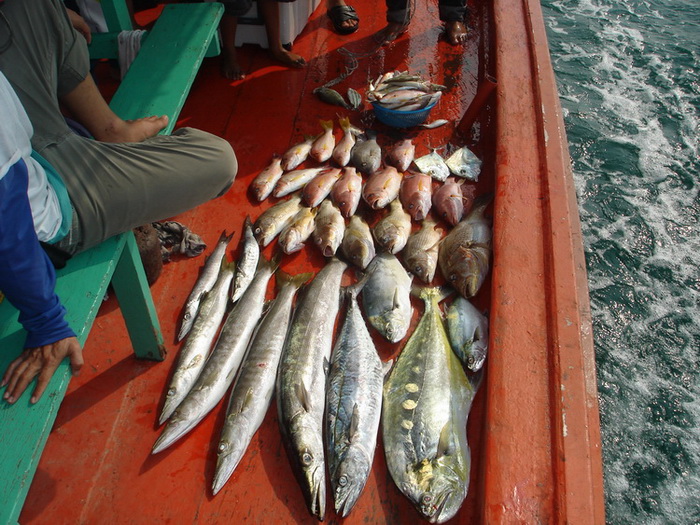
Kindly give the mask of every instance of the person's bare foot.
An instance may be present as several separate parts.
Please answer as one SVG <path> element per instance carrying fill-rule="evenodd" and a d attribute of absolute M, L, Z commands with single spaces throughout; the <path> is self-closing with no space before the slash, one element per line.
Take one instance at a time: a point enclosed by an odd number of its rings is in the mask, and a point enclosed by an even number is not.
<path fill-rule="evenodd" d="M 133 120 L 117 120 L 113 122 L 98 133 L 95 133 L 95 139 L 99 141 L 116 143 L 139 142 L 156 135 L 167 126 L 169 119 L 166 115 L 163 116 L 151 116 Z"/>
<path fill-rule="evenodd" d="M 453 21 L 445 23 L 445 31 L 447 40 L 450 44 L 455 45 L 462 44 L 466 42 L 467 36 L 467 32 L 466 28 L 462 22 L 458 21 Z"/>
<path fill-rule="evenodd" d="M 375 40 L 379 43 L 388 43 L 393 41 L 408 30 L 408 26 L 398 23 L 389 23 L 386 27 L 379 31 L 375 35 Z"/>
<path fill-rule="evenodd" d="M 237 56 L 235 50 L 231 51 L 223 50 L 222 55 L 222 59 L 221 72 L 224 77 L 231 80 L 240 80 L 245 78 L 245 74 L 242 69 L 237 59 Z"/>
<path fill-rule="evenodd" d="M 281 47 L 278 49 L 269 48 L 274 59 L 280 62 L 284 65 L 288 67 L 296 68 L 300 69 L 306 66 L 306 62 L 304 58 Z"/>

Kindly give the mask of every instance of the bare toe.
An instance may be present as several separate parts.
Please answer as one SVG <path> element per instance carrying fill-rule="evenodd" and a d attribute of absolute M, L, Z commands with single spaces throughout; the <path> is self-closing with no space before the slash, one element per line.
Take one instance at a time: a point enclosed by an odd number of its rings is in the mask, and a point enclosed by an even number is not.
<path fill-rule="evenodd" d="M 463 44 L 466 40 L 467 36 L 467 32 L 466 28 L 462 22 L 456 21 L 447 22 L 445 26 L 446 36 L 449 43 L 453 45 Z"/>

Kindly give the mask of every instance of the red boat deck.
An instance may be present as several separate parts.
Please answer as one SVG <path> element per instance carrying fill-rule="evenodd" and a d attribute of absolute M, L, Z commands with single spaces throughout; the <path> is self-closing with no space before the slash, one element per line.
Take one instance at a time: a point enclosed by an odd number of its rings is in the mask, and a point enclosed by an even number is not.
<path fill-rule="evenodd" d="M 361 58 L 356 72 L 335 87 L 343 94 L 350 86 L 364 95 L 368 81 L 389 70 L 406 69 L 449 87 L 429 119 L 446 118 L 452 123 L 434 130 L 412 131 L 419 156 L 448 142 L 469 146 L 485 161 L 477 193 L 496 192 L 494 279 L 488 279 L 474 303 L 491 311 L 492 353 L 487 362 L 487 374 L 467 424 L 472 460 L 470 492 L 455 523 L 604 522 L 596 395 L 583 256 L 577 235 L 578 222 L 553 77 L 533 81 L 533 59 L 539 60 L 551 74 L 538 5 L 531 14 L 529 3 L 504 0 L 495 3 L 496 38 L 489 28 L 490 9 L 472 6 L 471 34 L 465 47 L 451 47 L 442 38 L 436 3 L 416 2 L 416 12 L 408 32 L 369 58 Z M 68 389 L 20 517 L 20 523 L 311 523 L 318 521 L 309 514 L 281 441 L 274 402 L 236 472 L 215 498 L 210 490 L 226 399 L 189 434 L 156 457 L 149 452 L 160 431 L 156 421 L 179 346 L 175 341 L 183 306 L 205 257 L 171 261 L 152 289 L 168 351 L 165 363 L 136 361 L 114 297 L 104 303 L 85 349 L 86 366 Z M 380 144 L 390 145 L 404 134 L 375 122 L 370 111 L 353 112 L 321 102 L 311 92 L 343 71 L 342 46 L 361 54 L 374 49 L 373 34 L 385 25 L 384 2 L 354 1 L 361 20 L 359 32 L 344 38 L 332 32 L 322 3 L 293 46 L 310 63 L 304 70 L 289 70 L 278 65 L 258 46 L 244 46 L 239 53 L 248 77 L 233 83 L 219 76 L 219 58 L 206 59 L 178 123 L 206 130 L 231 141 L 241 166 L 234 186 L 225 196 L 177 217 L 207 242 L 209 254 L 222 230 L 235 231 L 228 258 L 236 258 L 245 215 L 257 218 L 272 202 L 254 203 L 246 192 L 251 181 L 271 160 L 307 135 L 321 132 L 319 121 L 349 114 L 353 125 L 378 130 Z M 380 439 L 371 476 L 358 503 L 344 523 L 416 523 L 419 516 L 388 475 Z M 478 133 L 465 135 L 455 131 L 487 70 L 500 76 L 497 100 L 481 117 Z M 319 270 L 324 258 L 311 245 L 295 255 L 283 257 L 281 268 L 288 273 Z M 375 337 L 383 359 L 395 356 L 401 347 L 387 344 Z M 103 63 L 95 73 L 107 94 L 112 89 Z M 553 108 L 555 114 L 536 118 L 543 100 Z M 514 63 L 496 65 L 495 58 L 503 55 L 505 45 Z M 338 523 L 329 497 L 326 522 Z M 524 84 L 520 98 L 502 86 Z M 270 258 L 274 242 L 262 252 Z M 416 303 L 415 322 L 423 309 Z M 343 283 L 353 280 L 349 270 Z"/>

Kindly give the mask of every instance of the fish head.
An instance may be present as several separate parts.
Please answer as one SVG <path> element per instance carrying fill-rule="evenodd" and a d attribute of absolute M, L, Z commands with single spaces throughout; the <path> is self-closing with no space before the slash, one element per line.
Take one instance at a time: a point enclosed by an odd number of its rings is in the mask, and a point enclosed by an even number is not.
<path fill-rule="evenodd" d="M 383 317 L 384 325 L 384 329 L 383 331 L 386 337 L 390 342 L 394 343 L 402 340 L 408 331 L 410 320 L 410 315 L 406 316 L 402 311 L 396 309 L 391 311 Z"/>
<path fill-rule="evenodd" d="M 440 460 L 424 461 L 418 464 L 409 482 L 404 482 L 403 490 L 423 517 L 431 523 L 442 523 L 453 517 L 457 513 L 463 502 L 466 495 L 467 482 L 451 468 L 441 464 Z"/>
<path fill-rule="evenodd" d="M 323 450 L 322 433 L 309 421 L 310 417 L 299 417 L 292 421 L 290 434 L 293 442 L 296 473 L 305 496 L 308 508 L 312 514 L 323 520 L 325 509 L 326 496 L 325 487 L 325 466 Z"/>
<path fill-rule="evenodd" d="M 331 482 L 334 492 L 334 502 L 336 513 L 345 518 L 352 509 L 357 501 L 364 487 L 371 465 L 368 461 L 366 454 L 354 449 L 349 449 L 347 454 L 331 478 Z"/>
<path fill-rule="evenodd" d="M 467 355 L 467 360 L 466 364 L 469 369 L 474 372 L 480 370 L 484 363 L 487 355 L 487 346 L 480 342 L 481 341 L 477 341 L 472 344 L 471 351 Z"/>
<path fill-rule="evenodd" d="M 346 255 L 351 262 L 356 266 L 364 270 L 375 256 L 374 246 L 372 243 L 359 239 L 354 239 L 349 245 L 346 251 Z"/>
<path fill-rule="evenodd" d="M 471 249 L 460 246 L 450 257 L 446 266 L 448 270 L 445 276 L 450 283 L 463 297 L 468 298 L 473 297 L 478 291 L 488 272 L 488 254 L 478 249 Z"/>
<path fill-rule="evenodd" d="M 433 281 L 435 270 L 435 265 L 431 263 L 429 255 L 425 252 L 420 252 L 415 254 L 406 261 L 408 268 L 412 274 L 418 277 L 423 282 L 427 284 Z"/>
<path fill-rule="evenodd" d="M 151 454 L 155 454 L 169 447 L 187 433 L 194 428 L 201 419 L 196 417 L 187 409 L 183 410 L 181 404 L 172 414 L 169 419 L 165 428 L 154 444 Z"/>
<path fill-rule="evenodd" d="M 302 241 L 300 232 L 296 229 L 293 228 L 287 231 L 283 239 L 280 239 L 283 250 L 286 254 L 290 254 L 300 250 L 304 245 L 303 241 Z"/>

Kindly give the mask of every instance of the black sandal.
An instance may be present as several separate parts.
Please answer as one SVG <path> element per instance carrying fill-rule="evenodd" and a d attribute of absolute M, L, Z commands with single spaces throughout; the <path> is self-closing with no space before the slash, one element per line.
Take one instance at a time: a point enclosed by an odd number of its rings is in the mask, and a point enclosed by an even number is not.
<path fill-rule="evenodd" d="M 357 31 L 359 24 L 359 19 L 354 8 L 347 5 L 337 5 L 328 10 L 327 11 L 327 15 L 333 23 L 334 31 L 341 35 L 348 35 Z M 342 25 L 345 21 L 358 21 L 356 25 L 347 27 Z"/>

